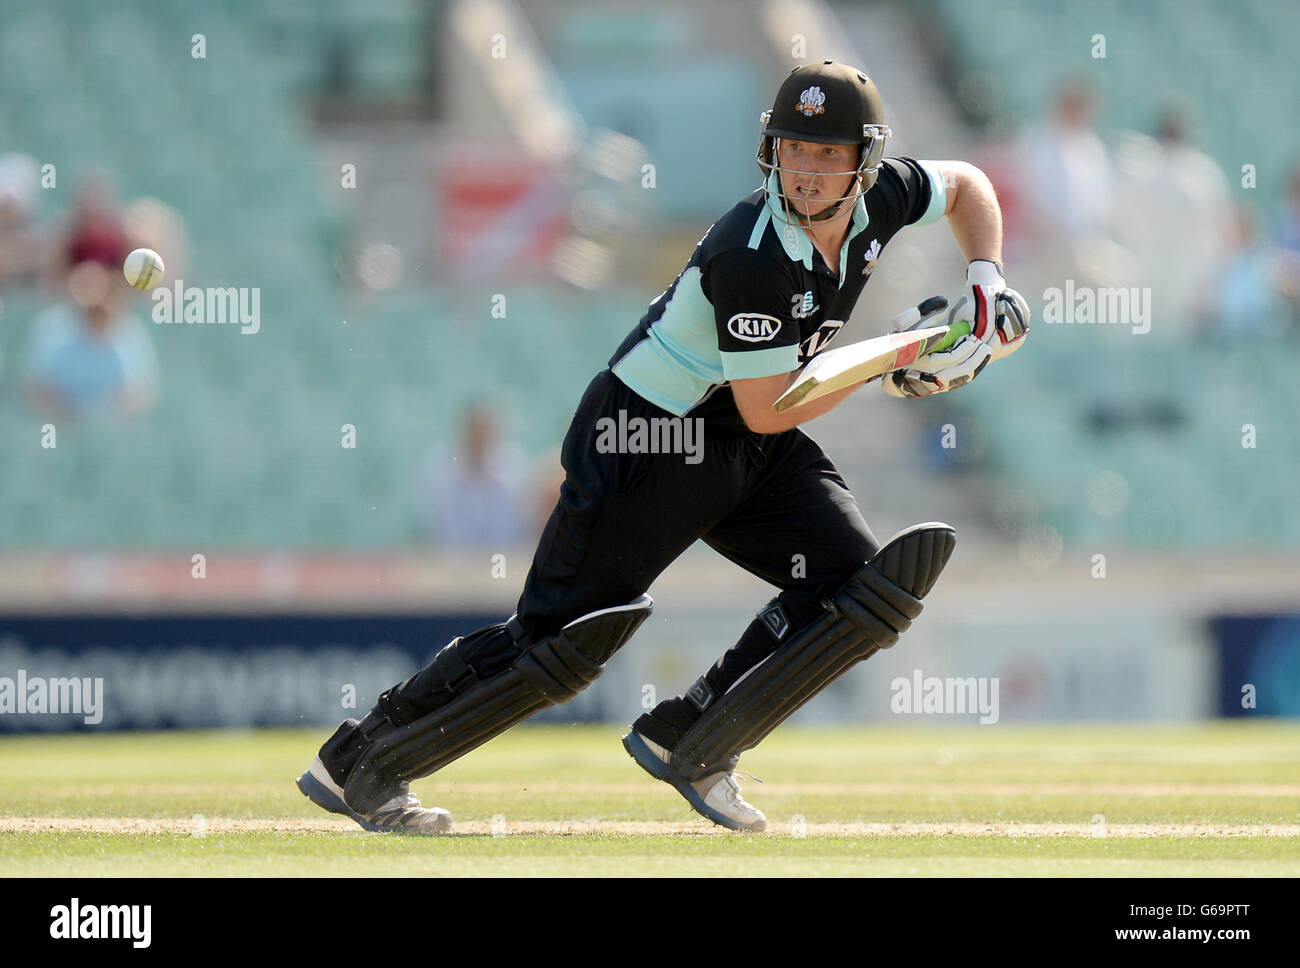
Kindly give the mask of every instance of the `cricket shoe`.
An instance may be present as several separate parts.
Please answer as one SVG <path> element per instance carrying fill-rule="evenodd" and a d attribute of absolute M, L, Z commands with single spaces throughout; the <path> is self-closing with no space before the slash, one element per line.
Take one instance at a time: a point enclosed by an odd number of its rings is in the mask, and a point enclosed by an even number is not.
<path fill-rule="evenodd" d="M 715 823 L 730 829 L 753 832 L 763 832 L 767 825 L 765 814 L 743 799 L 733 771 L 715 773 L 694 782 L 686 780 L 670 765 L 671 753 L 666 749 L 633 730 L 623 737 L 623 746 L 636 762 L 653 777 L 670 784 L 683 796 L 695 811 Z"/>
<path fill-rule="evenodd" d="M 318 755 L 309 770 L 296 780 L 299 790 L 313 802 L 326 810 L 348 816 L 367 831 L 427 835 L 445 833 L 451 829 L 452 821 L 450 813 L 444 808 L 424 808 L 417 797 L 409 792 L 409 784 L 404 782 L 399 785 L 397 794 L 371 813 L 358 813 L 345 802 L 343 791 L 331 777 Z"/>

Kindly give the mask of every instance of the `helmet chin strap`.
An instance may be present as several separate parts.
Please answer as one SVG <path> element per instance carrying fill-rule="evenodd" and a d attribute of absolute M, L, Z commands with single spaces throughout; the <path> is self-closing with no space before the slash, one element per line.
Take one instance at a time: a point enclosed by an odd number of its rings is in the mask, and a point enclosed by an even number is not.
<path fill-rule="evenodd" d="M 811 222 L 823 221 L 836 216 L 836 214 L 847 199 L 839 199 L 833 206 L 829 207 L 822 212 L 811 216 L 806 216 L 807 220 Z"/>
<path fill-rule="evenodd" d="M 821 222 L 840 217 L 837 213 L 847 199 L 842 198 L 835 202 L 835 204 L 815 215 L 807 215 L 798 211 L 787 200 L 786 207 L 787 211 L 793 214 L 803 221 L 808 223 Z"/>

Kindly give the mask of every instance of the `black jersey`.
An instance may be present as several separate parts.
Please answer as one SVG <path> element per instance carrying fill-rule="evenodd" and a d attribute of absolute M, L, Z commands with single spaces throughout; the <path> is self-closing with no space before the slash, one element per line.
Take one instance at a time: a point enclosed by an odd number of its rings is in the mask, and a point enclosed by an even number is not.
<path fill-rule="evenodd" d="M 680 417 L 689 414 L 743 428 L 728 381 L 791 372 L 827 346 L 850 316 L 884 246 L 903 225 L 932 223 L 944 214 L 947 193 L 936 163 L 906 158 L 886 158 L 873 188 L 856 201 L 837 267 L 829 267 L 804 230 L 788 220 L 776 195 L 778 172 L 771 173 L 767 193 L 760 187 L 739 202 L 705 232 L 683 270 L 666 291 L 657 297 L 608 363 L 617 377 L 646 400 Z"/>

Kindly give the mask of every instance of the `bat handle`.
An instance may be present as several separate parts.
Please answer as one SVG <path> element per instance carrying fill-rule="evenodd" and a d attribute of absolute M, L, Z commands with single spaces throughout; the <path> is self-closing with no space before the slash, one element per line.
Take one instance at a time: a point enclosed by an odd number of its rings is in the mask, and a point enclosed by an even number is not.
<path fill-rule="evenodd" d="M 952 347 L 958 340 L 971 333 L 970 324 L 964 320 L 952 325 L 949 330 L 935 346 L 926 351 L 925 355 L 946 350 Z"/>
<path fill-rule="evenodd" d="M 905 310 L 893 319 L 894 332 L 904 332 L 921 328 L 925 322 L 947 309 L 948 305 L 947 299 L 942 296 L 931 296 L 918 304 Z"/>

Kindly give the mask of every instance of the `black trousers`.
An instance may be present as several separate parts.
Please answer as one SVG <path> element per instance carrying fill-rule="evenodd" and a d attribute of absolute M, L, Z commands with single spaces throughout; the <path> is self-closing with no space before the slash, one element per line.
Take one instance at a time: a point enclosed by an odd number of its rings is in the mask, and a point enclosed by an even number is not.
<path fill-rule="evenodd" d="M 683 420 L 646 401 L 606 369 L 590 381 L 562 445 L 561 459 L 566 475 L 559 500 L 544 529 L 517 606 L 518 619 L 533 642 L 553 633 L 570 621 L 595 610 L 628 603 L 646 591 L 661 572 L 698 538 L 744 569 L 776 586 L 792 631 L 814 620 L 822 601 L 880 549 L 840 473 L 813 440 L 799 428 L 765 436 L 704 421 L 692 453 L 634 453 L 634 440 L 618 441 L 612 427 L 636 427 L 635 420 Z M 719 695 L 774 649 L 777 639 L 757 619 L 704 677 Z M 684 699 L 667 700 L 636 722 L 638 730 L 669 747 L 697 715 Z M 395 719 L 408 722 L 424 703 L 428 680 L 419 674 L 382 696 L 381 708 Z M 633 445 L 610 450 L 610 443 Z"/>

